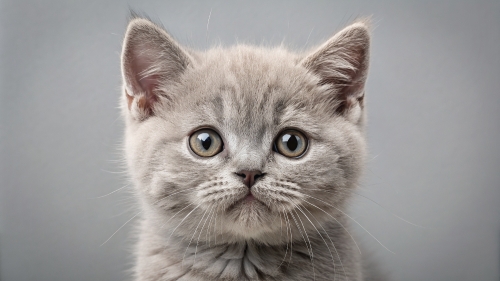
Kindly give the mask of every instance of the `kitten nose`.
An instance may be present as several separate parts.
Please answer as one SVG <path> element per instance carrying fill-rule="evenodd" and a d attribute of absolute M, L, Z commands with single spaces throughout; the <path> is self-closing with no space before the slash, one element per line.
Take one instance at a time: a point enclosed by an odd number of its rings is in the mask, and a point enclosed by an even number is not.
<path fill-rule="evenodd" d="M 260 178 L 265 175 L 260 171 L 252 171 L 242 170 L 244 171 L 237 172 L 236 175 L 244 179 L 243 180 L 243 181 L 248 188 L 251 188 L 254 184 L 257 179 Z"/>

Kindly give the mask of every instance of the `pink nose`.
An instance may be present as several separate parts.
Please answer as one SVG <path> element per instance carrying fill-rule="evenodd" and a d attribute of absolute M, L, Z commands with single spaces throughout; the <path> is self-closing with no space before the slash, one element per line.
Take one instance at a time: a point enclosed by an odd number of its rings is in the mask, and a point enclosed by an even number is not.
<path fill-rule="evenodd" d="M 244 179 L 243 180 L 244 184 L 249 188 L 251 188 L 254 184 L 257 179 L 262 177 L 264 174 L 260 171 L 250 171 L 245 170 L 238 172 L 235 174 Z"/>

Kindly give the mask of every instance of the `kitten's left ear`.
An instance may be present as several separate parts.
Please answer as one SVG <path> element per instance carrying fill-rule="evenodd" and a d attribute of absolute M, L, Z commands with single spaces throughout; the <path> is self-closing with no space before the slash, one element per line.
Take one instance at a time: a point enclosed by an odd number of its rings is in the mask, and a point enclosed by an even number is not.
<path fill-rule="evenodd" d="M 163 29 L 157 25 L 146 19 L 136 18 L 129 23 L 125 37 L 122 53 L 122 72 L 124 83 L 125 96 L 129 112 L 136 120 L 142 120 L 154 114 L 155 105 L 163 97 L 171 100 L 170 93 L 164 93 L 164 90 L 169 86 L 179 81 L 181 75 L 192 62 L 190 55 L 180 47 L 180 45 Z"/>
<path fill-rule="evenodd" d="M 320 85 L 325 85 L 329 87 L 333 96 L 332 98 L 335 102 L 335 110 L 341 114 L 345 114 L 354 113 L 351 111 L 358 111 L 358 118 L 348 115 L 349 119 L 359 119 L 359 115 L 360 111 L 363 107 L 364 87 L 367 75 L 369 62 L 369 44 L 370 40 L 368 22 L 361 21 L 353 24 L 345 28 L 339 32 L 322 45 L 315 51 L 306 57 L 301 61 L 302 65 L 320 78 Z"/>

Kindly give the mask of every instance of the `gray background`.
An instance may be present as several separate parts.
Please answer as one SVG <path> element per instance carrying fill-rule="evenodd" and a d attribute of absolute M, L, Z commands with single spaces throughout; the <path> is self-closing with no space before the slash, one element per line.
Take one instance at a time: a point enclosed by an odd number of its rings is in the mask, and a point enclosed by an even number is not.
<path fill-rule="evenodd" d="M 499 280 L 500 202 L 500 1 L 393 1 L 285 1 L 269 3 L 265 1 L 210 1 L 197 3 L 180 1 L 34 1 L 2 0 L 0 4 L 0 275 L 1 281 L 22 280 L 124 280 L 130 265 L 131 223 L 100 247 L 121 225 L 134 215 L 133 201 L 126 187 L 110 195 L 100 198 L 126 184 L 119 149 L 123 126 L 117 109 L 120 83 L 119 54 L 129 6 L 160 20 L 181 43 L 202 50 L 218 43 L 226 45 L 242 42 L 269 45 L 284 43 L 299 50 L 318 44 L 358 16 L 373 15 L 374 23 L 371 68 L 367 88 L 369 115 L 368 134 L 371 156 L 360 193 L 379 204 L 357 195 L 351 209 L 353 217 L 395 254 L 386 250 L 360 228 L 355 226 L 359 239 L 369 245 L 396 280 Z M 419 225 L 415 226 L 400 220 L 398 216 Z"/>

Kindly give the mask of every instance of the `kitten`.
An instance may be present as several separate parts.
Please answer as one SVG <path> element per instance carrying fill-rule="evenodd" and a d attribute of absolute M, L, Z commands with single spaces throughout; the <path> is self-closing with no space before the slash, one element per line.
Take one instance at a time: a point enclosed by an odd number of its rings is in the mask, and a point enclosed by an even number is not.
<path fill-rule="evenodd" d="M 125 150 L 127 162 L 141 208 L 139 241 L 136 250 L 135 280 L 376 280 L 366 274 L 357 246 L 348 231 L 349 219 L 345 214 L 346 203 L 360 176 L 365 156 L 364 117 L 364 86 L 368 70 L 369 44 L 368 24 L 362 21 L 351 24 L 309 54 L 294 53 L 282 47 L 268 48 L 239 45 L 229 48 L 214 48 L 202 53 L 182 47 L 160 26 L 145 19 L 135 18 L 129 24 L 125 37 L 122 54 L 123 94 L 123 112 L 126 122 Z"/>

